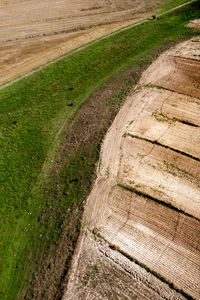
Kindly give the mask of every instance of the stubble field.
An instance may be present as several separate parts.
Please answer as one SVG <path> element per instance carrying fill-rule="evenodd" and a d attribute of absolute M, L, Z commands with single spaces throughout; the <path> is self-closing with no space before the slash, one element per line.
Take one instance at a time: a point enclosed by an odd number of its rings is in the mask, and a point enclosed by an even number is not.
<path fill-rule="evenodd" d="M 0 85 L 14 79 L 39 67 L 79 47 L 128 25 L 133 24 L 142 19 L 149 17 L 164 5 L 163 10 L 170 8 L 188 1 L 181 0 L 175 1 L 169 6 L 170 0 L 149 1 L 145 0 L 141 1 L 133 1 L 129 0 L 123 1 L 119 0 L 115 1 L 111 0 L 88 0 L 84 1 L 74 0 L 67 1 L 61 0 L 54 1 L 50 0 L 41 1 L 29 0 L 1 0 L 0 5 Z"/>

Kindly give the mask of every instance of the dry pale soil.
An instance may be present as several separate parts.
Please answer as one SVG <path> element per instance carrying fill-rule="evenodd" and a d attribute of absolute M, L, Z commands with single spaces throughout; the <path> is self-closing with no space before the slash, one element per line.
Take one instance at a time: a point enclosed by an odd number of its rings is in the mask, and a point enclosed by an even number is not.
<path fill-rule="evenodd" d="M 0 0 L 0 85 L 5 83 L 31 71 L 79 47 L 119 29 L 125 27 L 153 14 L 160 4 L 170 1 L 168 0 L 160 0 L 156 1 L 152 0 L 87 0 L 83 1 L 77 0 L 55 0 L 45 0 L 41 1 L 37 0 Z"/>
<path fill-rule="evenodd" d="M 106 136 L 102 147 L 97 179 L 87 202 L 84 216 L 83 231 L 73 262 L 69 281 L 65 293 L 64 300 L 72 299 L 184 299 L 189 297 L 200 299 L 200 166 L 200 37 L 196 37 L 191 40 L 182 43 L 161 55 L 144 73 L 137 87 L 128 98 L 115 119 Z"/>

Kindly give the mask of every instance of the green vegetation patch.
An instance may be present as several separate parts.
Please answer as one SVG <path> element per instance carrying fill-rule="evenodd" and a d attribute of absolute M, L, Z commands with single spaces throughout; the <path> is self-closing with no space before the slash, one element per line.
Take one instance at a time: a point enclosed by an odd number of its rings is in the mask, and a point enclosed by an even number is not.
<path fill-rule="evenodd" d="M 185 4 L 189 2 L 191 2 L 191 0 L 174 0 L 172 1 L 166 1 L 166 3 L 165 4 L 161 6 L 160 11 L 160 13 L 164 13 L 169 10 L 173 9 L 181 5 Z"/>
<path fill-rule="evenodd" d="M 1 261 L 0 298 L 5 300 L 22 299 L 33 283 L 43 258 L 50 259 L 55 252 L 55 248 L 64 230 L 64 226 L 68 221 L 68 217 L 88 192 L 95 175 L 95 163 L 98 159 L 99 145 L 105 128 L 95 141 L 89 139 L 88 144 L 80 145 L 78 149 L 71 147 L 68 152 L 63 146 L 62 142 L 70 130 L 70 125 L 77 114 L 88 100 L 100 87 L 105 86 L 108 79 L 128 67 L 139 70 L 152 61 L 152 52 L 168 43 L 174 42 L 184 38 L 189 38 L 194 35 L 193 31 L 185 26 L 189 21 L 200 17 L 200 1 L 196 2 L 178 10 L 165 17 L 125 30 L 93 44 L 87 48 L 66 57 L 23 79 L 0 91 L 0 112 L 1 116 L 0 143 L 0 161 L 1 165 L 0 174 L 1 187 L 0 196 L 1 201 L 0 222 L 1 249 L 0 253 Z M 108 107 L 121 103 L 129 89 L 124 89 L 117 95 L 111 95 Z M 71 238 L 69 228 L 66 237 L 72 242 L 69 253 L 72 254 L 76 239 Z M 70 142 L 73 147 L 78 139 L 78 135 L 73 139 L 72 135 Z M 80 124 L 80 136 L 85 135 Z M 74 223 L 77 233 L 80 226 Z M 30 293 L 25 299 L 31 299 Z"/>

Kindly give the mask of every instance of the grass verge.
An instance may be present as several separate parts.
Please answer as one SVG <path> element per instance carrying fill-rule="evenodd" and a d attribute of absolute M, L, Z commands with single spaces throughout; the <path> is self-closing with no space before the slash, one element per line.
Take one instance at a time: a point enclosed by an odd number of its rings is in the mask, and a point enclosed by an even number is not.
<path fill-rule="evenodd" d="M 137 27 L 131 28 L 91 45 L 87 48 L 64 58 L 0 91 L 1 130 L 0 134 L 1 142 L 1 189 L 0 193 L 1 205 L 0 233 L 1 237 L 1 248 L 0 252 L 1 260 L 0 298 L 7 300 L 18 299 L 57 299 L 62 298 L 57 291 L 61 288 L 62 281 L 66 276 L 70 261 L 79 231 L 81 214 L 83 209 L 82 203 L 90 189 L 93 180 L 95 176 L 95 164 L 98 159 L 99 146 L 105 132 L 115 115 L 129 87 L 137 78 L 137 74 L 155 58 L 155 50 L 165 45 L 194 35 L 193 31 L 185 26 L 189 21 L 200 17 L 200 3 L 197 1 L 191 4 L 157 20 L 148 22 Z M 64 261 L 60 260 L 58 269 L 52 267 L 56 265 L 54 257 L 57 252 L 58 244 L 61 239 L 67 247 L 66 254 L 61 251 L 58 256 L 64 255 Z M 51 284 L 46 288 L 42 278 L 48 282 L 47 278 L 51 270 L 55 270 L 51 289 Z M 127 68 L 130 78 L 126 77 L 126 86 L 122 86 L 123 77 L 122 72 L 119 78 L 115 76 Z M 109 86 L 108 79 L 115 77 L 113 84 L 114 89 L 105 88 Z M 90 98 L 99 88 L 106 93 L 96 95 Z M 40 277 L 41 269 L 45 269 L 45 275 Z M 49 263 L 43 265 L 44 260 Z M 85 131 L 87 127 L 87 136 Z"/>

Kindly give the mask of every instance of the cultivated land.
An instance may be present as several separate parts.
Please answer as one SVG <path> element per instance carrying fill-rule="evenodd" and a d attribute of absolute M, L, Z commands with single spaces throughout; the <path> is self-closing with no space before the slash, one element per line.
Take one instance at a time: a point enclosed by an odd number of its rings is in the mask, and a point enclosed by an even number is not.
<path fill-rule="evenodd" d="M 135 264 L 117 251 L 113 251 L 102 239 L 96 238 L 95 241 L 92 233 L 87 232 L 87 236 L 83 237 L 81 245 L 81 252 L 80 256 L 76 256 L 76 266 L 74 266 L 76 270 L 70 278 L 70 281 L 68 285 L 68 291 L 63 299 L 85 300 L 96 299 L 119 299 L 157 300 L 168 299 L 185 300 L 185 298 L 174 290 L 141 267 Z"/>
<path fill-rule="evenodd" d="M 200 99 L 199 88 L 200 76 L 199 53 L 200 37 L 196 37 L 191 40 L 183 43 L 163 54 L 144 73 L 137 87 L 128 98 L 115 119 L 104 140 L 99 168 L 98 176 L 87 202 L 84 221 L 85 236 L 81 237 L 75 257 L 64 300 L 75 294 L 75 299 L 84 299 L 84 295 L 91 295 L 91 299 L 96 291 L 98 299 L 108 299 L 102 293 L 104 286 L 111 299 L 115 288 L 115 284 L 109 286 L 103 281 L 101 288 L 96 282 L 103 276 L 100 270 L 93 276 L 91 270 L 92 262 L 99 268 L 99 260 L 108 265 L 107 270 L 109 275 L 117 270 L 121 275 L 126 277 L 132 276 L 133 282 L 136 286 L 132 290 L 121 287 L 121 293 L 117 294 L 117 299 L 140 299 L 143 290 L 142 299 L 146 299 L 145 292 L 148 287 L 148 299 L 200 299 L 200 249 L 199 245 L 200 227 L 200 155 L 199 151 L 200 135 Z M 163 294 L 162 287 L 156 290 L 154 284 L 143 278 L 150 273 L 169 286 Z M 149 272 L 142 278 L 138 265 Z M 132 262 L 132 272 L 128 267 L 125 258 Z M 91 247 L 93 256 L 86 258 Z M 92 234 L 94 246 L 89 245 Z M 104 251 L 99 247 L 99 243 L 104 245 Z M 83 278 L 89 278 L 86 285 Z M 140 287 L 140 283 L 145 283 L 145 287 Z M 172 290 L 177 293 L 171 294 Z"/>
<path fill-rule="evenodd" d="M 62 55 L 103 36 L 128 25 L 133 24 L 142 19 L 149 17 L 156 11 L 160 10 L 164 11 L 188 1 L 185 0 L 172 1 L 168 0 L 160 0 L 156 1 L 152 0 L 133 1 L 129 0 L 108 0 L 85 0 L 87 1 L 73 0 L 68 1 L 60 0 L 55 1 L 49 0 L 40 1 L 30 0 L 1 0 L 0 5 L 0 85 L 28 72 L 57 58 Z"/>
<path fill-rule="evenodd" d="M 132 87 L 137 81 L 142 71 L 164 50 L 178 41 L 191 37 L 195 34 L 193 30 L 185 26 L 190 20 L 199 19 L 199 1 L 195 2 L 168 15 L 116 34 L 96 43 L 53 64 L 5 88 L 0 91 L 1 126 L 1 141 L 1 213 L 0 224 L 1 246 L 1 278 L 0 283 L 1 299 L 60 299 L 63 294 L 63 288 L 68 278 L 67 273 L 80 229 L 80 222 L 83 210 L 83 205 L 95 177 L 95 169 L 99 153 L 99 145 L 106 131 L 109 127 L 120 106 Z M 103 201 L 101 206 L 103 213 L 110 213 L 104 210 Z M 114 157 L 118 154 L 111 149 Z M 108 177 L 110 171 L 105 169 Z M 116 146 L 119 138 L 115 138 Z M 104 189 L 102 195 L 108 192 Z M 192 177 L 195 172 L 191 170 Z M 193 105 L 190 110 L 195 110 Z M 139 100 L 138 110 L 141 104 Z"/>

